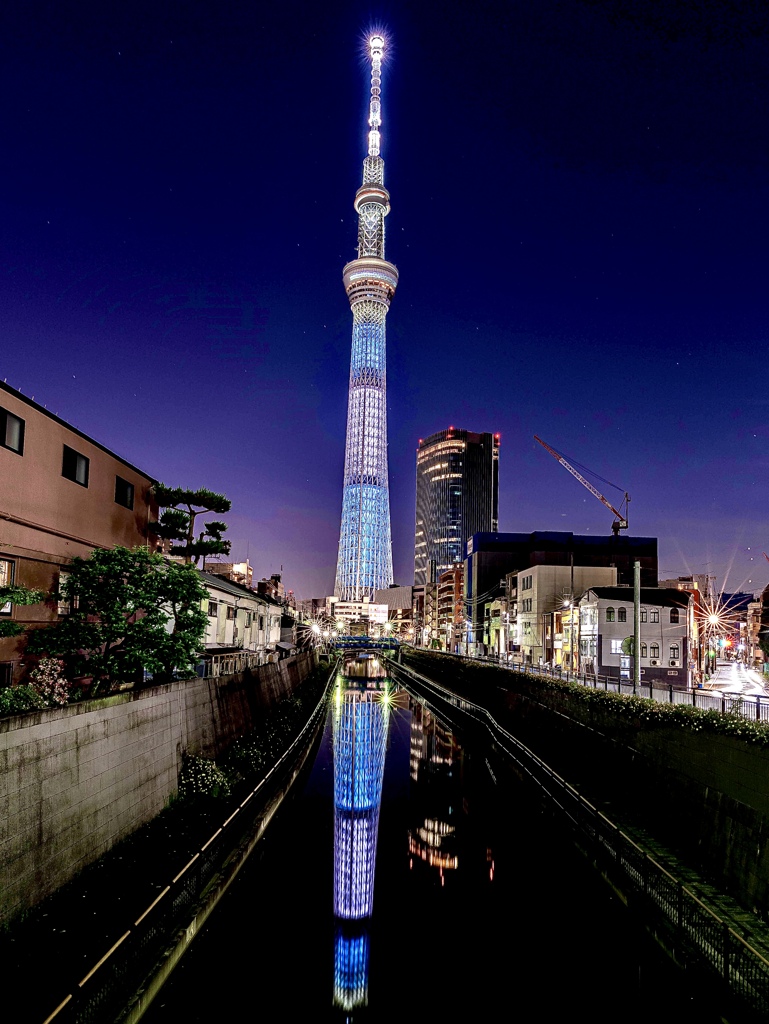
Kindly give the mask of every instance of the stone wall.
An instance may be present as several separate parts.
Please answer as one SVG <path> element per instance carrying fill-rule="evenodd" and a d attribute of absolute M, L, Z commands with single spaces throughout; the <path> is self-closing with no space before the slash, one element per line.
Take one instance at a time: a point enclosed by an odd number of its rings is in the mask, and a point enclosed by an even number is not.
<path fill-rule="evenodd" d="M 57 889 L 125 837 L 157 815 L 176 791 L 179 770 L 185 751 L 215 758 L 254 726 L 260 712 L 294 691 L 318 663 L 311 652 L 231 677 L 189 680 L 0 720 L 0 924 L 8 922 Z"/>

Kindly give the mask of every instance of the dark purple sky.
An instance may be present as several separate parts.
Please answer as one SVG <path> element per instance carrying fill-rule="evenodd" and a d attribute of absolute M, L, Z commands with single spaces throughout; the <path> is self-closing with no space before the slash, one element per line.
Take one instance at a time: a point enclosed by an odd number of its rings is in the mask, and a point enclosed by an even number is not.
<path fill-rule="evenodd" d="M 341 266 L 355 255 L 356 221 L 352 205 L 365 151 L 367 77 L 359 42 L 371 23 L 387 25 L 394 43 L 384 82 L 383 152 L 392 199 L 387 252 L 402 276 L 387 322 L 390 480 L 396 582 L 412 582 L 415 454 L 418 438 L 450 425 L 502 434 L 500 529 L 609 534 L 612 515 L 533 440 L 534 433 L 630 493 L 630 534 L 658 536 L 662 576 L 711 571 L 726 590 L 757 589 L 769 578 L 768 474 L 767 257 L 769 178 L 769 8 L 762 3 L 555 2 L 383 4 L 140 3 L 9 4 L 0 13 L 0 377 L 169 485 L 208 487 L 228 494 L 234 557 L 250 557 L 258 577 L 280 569 L 299 597 L 331 592 L 340 516 L 351 318 L 341 281 Z"/>

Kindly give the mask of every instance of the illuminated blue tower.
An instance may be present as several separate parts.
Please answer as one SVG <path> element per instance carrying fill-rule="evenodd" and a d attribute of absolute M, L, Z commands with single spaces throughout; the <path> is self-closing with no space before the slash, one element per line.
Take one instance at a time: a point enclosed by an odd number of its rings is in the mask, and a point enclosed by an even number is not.
<path fill-rule="evenodd" d="M 384 162 L 380 156 L 381 92 L 381 67 L 385 43 L 382 35 L 372 35 L 369 40 L 371 67 L 371 93 L 369 113 L 368 153 L 363 163 L 363 182 L 356 194 L 354 206 L 358 216 L 358 258 L 344 266 L 343 279 L 353 315 L 353 326 L 342 512 L 335 594 L 342 601 L 358 601 L 393 583 L 387 456 L 385 319 L 399 279 L 396 267 L 385 260 L 385 217 L 390 210 L 389 195 L 384 186 Z"/>

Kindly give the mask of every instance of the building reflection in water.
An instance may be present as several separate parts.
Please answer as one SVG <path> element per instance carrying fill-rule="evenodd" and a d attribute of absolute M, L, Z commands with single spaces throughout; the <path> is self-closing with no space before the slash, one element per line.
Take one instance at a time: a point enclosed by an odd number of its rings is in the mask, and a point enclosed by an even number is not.
<path fill-rule="evenodd" d="M 334 879 L 335 949 L 334 1005 L 347 1012 L 366 1006 L 368 1001 L 369 923 L 373 908 L 374 880 L 377 838 L 387 737 L 392 695 L 389 681 L 377 657 L 371 656 L 347 661 L 337 679 L 333 710 L 334 807 Z"/>
<path fill-rule="evenodd" d="M 462 804 L 461 787 L 461 750 L 451 729 L 444 725 L 425 707 L 416 701 L 411 699 L 410 760 L 410 773 L 412 781 L 417 784 L 411 797 L 418 812 L 409 832 L 410 865 L 413 870 L 415 858 L 437 871 L 442 886 L 446 883 L 446 873 L 456 871 L 459 865 L 457 821 Z"/>

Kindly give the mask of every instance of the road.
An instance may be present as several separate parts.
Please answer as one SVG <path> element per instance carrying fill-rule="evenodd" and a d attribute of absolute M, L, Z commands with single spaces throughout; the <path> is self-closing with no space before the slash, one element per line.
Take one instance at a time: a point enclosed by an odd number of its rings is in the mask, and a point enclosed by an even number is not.
<path fill-rule="evenodd" d="M 742 662 L 717 661 L 717 671 L 706 686 L 705 689 L 716 689 L 725 693 L 738 693 L 744 696 L 769 695 L 769 687 L 761 673 L 746 667 Z"/>

